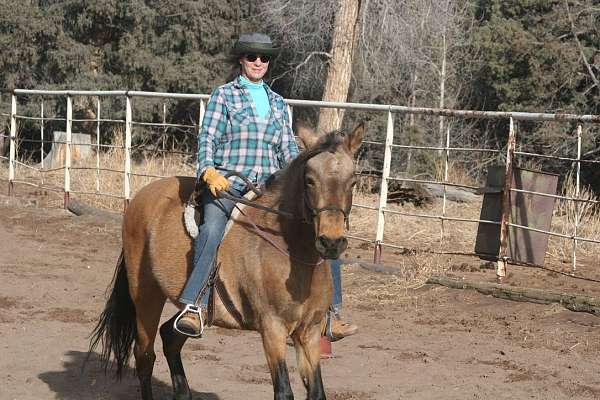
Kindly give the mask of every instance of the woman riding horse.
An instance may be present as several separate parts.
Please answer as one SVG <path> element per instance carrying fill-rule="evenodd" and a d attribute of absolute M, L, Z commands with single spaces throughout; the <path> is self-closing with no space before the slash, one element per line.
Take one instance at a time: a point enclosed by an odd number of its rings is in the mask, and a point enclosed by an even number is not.
<path fill-rule="evenodd" d="M 198 337 L 202 334 L 209 295 L 207 285 L 213 269 L 216 252 L 235 204 L 230 200 L 219 198 L 218 191 L 228 191 L 238 197 L 243 196 L 248 189 L 241 179 L 233 177 L 229 180 L 223 175 L 228 171 L 235 171 L 245 176 L 256 185 L 262 185 L 269 176 L 285 166 L 299 153 L 290 125 L 289 117 L 282 97 L 270 89 L 263 80 L 269 66 L 271 57 L 277 54 L 279 49 L 275 47 L 268 36 L 260 33 L 243 34 L 235 44 L 232 52 L 242 69 L 234 80 L 214 90 L 208 103 L 199 136 L 198 153 L 198 175 L 210 190 L 205 190 L 202 195 L 202 221 L 194 245 L 193 271 L 178 301 L 186 305 L 179 318 L 175 319 L 175 329 L 192 337 Z M 334 316 L 328 332 L 331 340 L 337 340 L 356 333 L 357 327 L 340 319 L 340 311 L 342 299 L 341 288 L 340 263 L 336 260 L 332 264 L 332 274 L 334 282 L 334 292 L 331 310 Z"/>
<path fill-rule="evenodd" d="M 249 89 L 243 89 L 241 76 L 228 89 L 241 91 L 245 95 L 235 111 L 222 107 L 220 111 L 236 121 L 212 145 L 213 169 L 205 167 L 202 177 L 214 191 L 227 189 L 230 184 L 213 166 L 221 166 L 226 158 L 220 146 L 235 132 L 239 133 L 238 146 L 228 149 L 233 161 L 270 154 L 276 169 L 289 161 L 287 167 L 267 181 L 263 195 L 254 201 L 261 209 L 248 207 L 235 221 L 230 231 L 222 241 L 217 259 L 218 272 L 212 280 L 214 288 L 211 298 L 211 323 L 224 328 L 254 330 L 260 334 L 272 380 L 275 400 L 291 400 L 293 396 L 286 362 L 287 338 L 292 338 L 296 351 L 297 368 L 310 400 L 326 400 L 320 369 L 320 340 L 333 293 L 332 273 L 328 259 L 337 259 L 348 245 L 344 233 L 352 203 L 353 188 L 356 182 L 353 158 L 362 141 L 364 126 L 360 125 L 347 132 L 320 134 L 299 125 L 296 131 L 307 149 L 296 157 L 285 109 L 281 98 L 263 86 L 269 100 L 268 121 L 259 120 L 257 101 L 250 103 Z M 117 377 L 122 375 L 133 350 L 142 400 L 152 400 L 152 376 L 155 359 L 154 345 L 164 306 L 167 300 L 177 304 L 194 266 L 197 250 L 185 227 L 183 215 L 188 200 L 195 190 L 196 179 L 192 177 L 172 177 L 154 181 L 140 190 L 127 208 L 123 221 L 123 249 L 117 265 L 110 295 L 91 339 L 90 354 L 98 344 L 102 344 L 101 358 L 106 366 L 115 366 Z M 175 400 L 191 400 L 192 396 L 181 359 L 181 350 L 188 337 L 173 328 L 179 312 L 160 326 L 162 346 L 169 367 Z M 273 45 L 264 35 L 241 36 L 237 49 L 244 49 L 245 60 L 241 64 L 248 80 L 264 72 Z M 271 147 L 259 148 L 248 138 L 259 133 L 240 126 L 262 126 L 263 140 L 271 140 Z M 246 175 L 259 182 L 262 171 L 274 166 L 253 163 Z M 219 95 L 218 89 L 208 113 L 216 114 Z M 215 118 L 204 119 L 207 126 L 220 126 L 225 123 Z M 256 151 L 251 154 L 239 145 L 242 138 Z M 286 139 L 288 150 L 281 162 L 281 144 Z M 215 206 L 219 204 L 212 192 L 206 190 Z M 234 180 L 230 186 L 240 188 Z M 267 208 L 281 213 L 266 212 Z"/>

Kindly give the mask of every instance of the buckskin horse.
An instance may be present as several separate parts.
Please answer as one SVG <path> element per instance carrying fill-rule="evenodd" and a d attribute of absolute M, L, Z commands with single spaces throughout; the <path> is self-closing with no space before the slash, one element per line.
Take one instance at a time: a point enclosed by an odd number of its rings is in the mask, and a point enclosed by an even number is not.
<path fill-rule="evenodd" d="M 217 260 L 219 266 L 212 297 L 212 324 L 225 328 L 254 330 L 260 333 L 272 379 L 275 400 L 293 399 L 285 358 L 286 340 L 291 336 L 296 350 L 298 369 L 310 400 L 326 399 L 320 368 L 320 337 L 332 295 L 332 282 L 327 259 L 337 258 L 347 245 L 344 230 L 352 203 L 352 192 L 355 181 L 353 158 L 362 141 L 364 126 L 360 124 L 347 132 L 338 131 L 320 135 L 306 127 L 299 127 L 296 132 L 307 148 L 267 185 L 264 195 L 256 200 L 257 204 L 288 213 L 294 217 L 287 217 L 252 208 L 245 208 L 245 215 L 237 219 L 221 244 Z M 136 370 L 140 383 L 142 400 L 152 400 L 151 378 L 155 360 L 154 343 L 163 307 L 167 299 L 182 308 L 177 299 L 192 268 L 192 240 L 185 230 L 183 216 L 186 201 L 194 191 L 195 179 L 191 177 L 174 177 L 158 180 L 144 187 L 133 199 L 124 216 L 122 234 L 123 246 L 112 283 L 113 288 L 91 338 L 90 354 L 98 344 L 102 344 L 101 357 L 106 371 L 112 353 L 117 378 L 121 377 L 130 357 L 132 344 Z M 163 348 L 170 370 L 175 399 L 192 399 L 181 358 L 180 351 L 187 338 L 173 329 L 174 316 L 160 327 Z"/>

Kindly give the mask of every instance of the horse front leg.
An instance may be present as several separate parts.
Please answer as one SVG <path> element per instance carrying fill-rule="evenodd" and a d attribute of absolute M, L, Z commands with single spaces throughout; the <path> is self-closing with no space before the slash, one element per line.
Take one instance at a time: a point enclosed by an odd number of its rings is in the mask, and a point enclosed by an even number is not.
<path fill-rule="evenodd" d="M 321 326 L 317 324 L 304 329 L 297 330 L 292 336 L 296 351 L 298 367 L 302 380 L 307 391 L 307 400 L 325 400 L 326 396 L 322 380 L 320 365 L 320 348 Z"/>
<path fill-rule="evenodd" d="M 290 383 L 288 371 L 285 358 L 287 331 L 283 325 L 275 322 L 271 322 L 264 324 L 261 333 L 263 346 L 270 371 L 272 379 L 275 400 L 293 400 L 294 397 Z"/>

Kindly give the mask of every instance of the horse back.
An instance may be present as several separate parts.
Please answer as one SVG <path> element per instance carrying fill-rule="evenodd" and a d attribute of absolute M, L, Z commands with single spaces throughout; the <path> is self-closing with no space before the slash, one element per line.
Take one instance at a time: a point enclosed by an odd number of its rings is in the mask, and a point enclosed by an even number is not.
<path fill-rule="evenodd" d="M 183 219 L 184 206 L 195 187 L 195 177 L 170 177 L 155 181 L 142 188 L 130 203 L 124 216 L 122 232 L 123 247 L 132 296 L 136 296 L 136 289 L 146 286 L 158 286 L 167 298 L 175 302 L 186 281 L 192 258 L 192 240 L 186 232 Z"/>

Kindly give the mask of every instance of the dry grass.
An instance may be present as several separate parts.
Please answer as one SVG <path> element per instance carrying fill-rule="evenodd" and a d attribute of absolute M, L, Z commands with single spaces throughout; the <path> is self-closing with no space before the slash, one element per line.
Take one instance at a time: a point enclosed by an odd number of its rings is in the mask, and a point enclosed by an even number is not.
<path fill-rule="evenodd" d="M 409 290 L 418 288 L 424 285 L 429 277 L 443 273 L 447 270 L 450 264 L 447 257 L 439 255 L 421 253 L 395 258 L 394 266 L 398 268 L 398 273 L 391 275 L 364 273 L 355 267 L 344 267 L 344 281 L 349 282 L 349 286 L 344 290 L 344 300 L 354 306 L 365 309 L 384 309 L 388 306 L 403 303 L 413 298 L 415 294 L 408 294 Z"/>
<path fill-rule="evenodd" d="M 477 227 L 477 223 L 445 221 L 443 225 L 443 241 L 441 240 L 442 234 L 442 225 L 439 219 L 425 218 L 386 213 L 384 236 L 384 242 L 412 249 L 417 249 L 431 251 L 449 250 L 465 252 L 473 251 Z M 351 233 L 356 236 L 367 238 L 375 238 L 377 213 L 373 210 L 356 207 L 352 209 L 351 224 Z M 461 218 L 478 219 L 482 202 L 464 203 L 446 202 L 446 216 Z M 421 215 L 442 215 L 443 210 L 442 201 L 435 201 L 431 206 L 417 207 L 410 203 L 402 205 L 388 203 L 387 208 L 393 211 Z M 355 203 L 375 208 L 378 204 L 378 195 L 357 193 L 354 199 Z"/>
<path fill-rule="evenodd" d="M 450 160 L 448 163 L 448 177 L 447 182 L 451 182 L 456 184 L 471 185 L 477 185 L 473 177 L 469 175 L 462 162 L 454 160 Z M 437 181 L 443 182 L 445 175 L 445 162 L 442 160 L 436 160 L 435 167 L 435 177 Z"/>
<path fill-rule="evenodd" d="M 116 130 L 111 141 L 113 147 L 105 151 L 95 152 L 86 159 L 73 161 L 70 176 L 70 186 L 73 197 L 96 207 L 118 211 L 123 209 L 124 184 L 125 178 L 124 173 L 125 157 L 123 135 L 122 131 Z M 195 168 L 184 161 L 186 159 L 182 156 L 168 154 L 163 157 L 147 158 L 131 162 L 130 189 L 132 196 L 141 188 L 157 178 L 137 175 L 148 175 L 165 176 L 182 175 L 195 176 Z M 25 162 L 23 166 L 18 164 L 15 172 L 16 179 L 60 190 L 64 188 L 65 173 L 63 168 L 53 171 L 40 171 L 33 162 Z M 7 180 L 8 174 L 8 167 L 1 169 L 1 176 Z M 84 194 L 76 192 L 95 193 L 100 193 L 108 195 Z M 100 171 L 95 168 L 100 165 Z"/>
<path fill-rule="evenodd" d="M 556 202 L 552 224 L 553 231 L 567 235 L 572 235 L 575 231 L 575 222 L 578 221 L 577 236 L 598 239 L 600 238 L 600 215 L 597 205 L 587 202 L 579 202 L 567 200 L 561 200 Z M 554 258 L 562 260 L 570 260 L 572 256 L 573 245 L 573 241 L 567 239 L 552 237 L 549 242 L 549 248 L 548 253 Z M 565 183 L 563 187 L 562 195 L 567 197 L 577 198 L 575 178 L 571 172 L 565 177 Z M 586 257 L 590 257 L 598 253 L 598 244 L 587 242 L 578 242 L 578 246 L 577 250 L 578 254 Z M 579 199 L 587 201 L 599 201 L 600 199 L 593 193 L 589 187 L 580 188 Z"/>

